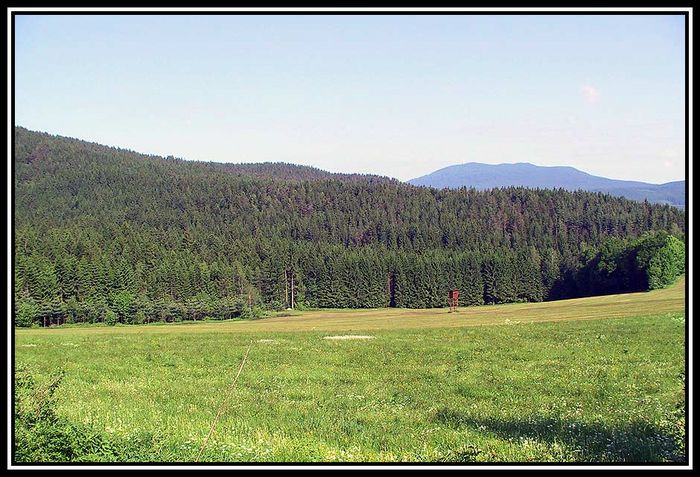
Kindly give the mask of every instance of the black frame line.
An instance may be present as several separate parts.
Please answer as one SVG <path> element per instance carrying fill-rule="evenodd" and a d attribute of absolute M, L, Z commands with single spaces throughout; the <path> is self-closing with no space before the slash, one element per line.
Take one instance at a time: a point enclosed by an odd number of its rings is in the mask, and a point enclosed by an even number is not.
<path fill-rule="evenodd" d="M 517 16 L 567 16 L 576 15 L 580 16 L 681 15 L 685 17 L 685 158 L 686 275 L 691 276 L 689 253 L 691 237 L 691 230 L 687 227 L 690 207 L 689 166 L 690 162 L 689 139 L 689 66 L 690 7 L 668 6 L 659 11 L 641 10 L 625 10 L 620 7 L 558 7 L 565 10 L 528 11 L 506 10 L 510 7 L 474 7 L 485 9 L 476 11 L 456 10 L 451 7 L 424 7 L 432 10 L 370 10 L 380 8 L 408 8 L 404 7 L 350 7 L 354 9 L 370 8 L 364 11 L 339 9 L 327 11 L 315 10 L 281 11 L 270 9 L 283 7 L 238 7 L 246 10 L 216 10 L 222 7 L 184 7 L 189 8 L 210 8 L 210 10 L 158 10 L 165 7 L 122 7 L 134 9 L 124 11 L 106 7 L 95 10 L 68 11 L 41 10 L 48 7 L 5 7 L 11 18 L 10 46 L 11 50 L 11 70 L 9 74 L 12 79 L 10 106 L 11 123 L 7 129 L 13 132 L 15 123 L 15 18 L 19 15 L 42 15 L 59 16 L 70 15 L 91 16 L 95 15 L 126 16 L 139 15 L 144 16 L 165 15 L 218 16 L 224 15 L 287 16 L 389 15 L 400 16 L 456 16 L 506 15 Z M 559 467 L 565 468 L 582 467 L 640 468 L 645 471 L 655 467 L 672 468 L 690 468 L 689 407 L 689 353 L 689 279 L 685 280 L 685 403 L 685 439 L 686 463 L 663 462 L 659 463 L 545 462 L 534 462 L 434 463 L 378 462 L 140 462 L 116 463 L 94 462 L 48 463 L 19 463 L 15 461 L 14 420 L 9 416 L 11 432 L 12 456 L 8 459 L 13 470 L 37 468 L 44 469 L 52 467 L 57 469 L 74 468 L 81 470 L 92 467 L 102 468 L 131 469 L 135 467 L 178 467 L 182 470 L 229 467 L 236 469 L 271 467 L 273 471 L 282 468 L 328 467 L 334 470 L 340 467 L 360 468 L 367 467 L 390 467 L 401 469 L 451 468 L 488 469 L 507 467 L 521 467 L 526 471 L 538 466 L 550 470 Z M 12 238 L 10 291 L 14 289 L 15 221 L 15 191 L 13 187 L 10 193 L 12 208 L 10 213 Z M 13 398 L 15 393 L 15 354 L 13 349 L 11 354 L 12 378 L 11 390 Z M 12 133 L 12 155 L 9 172 L 14 176 L 15 141 Z M 14 318 L 8 322 L 13 347 L 15 342 Z M 14 295 L 10 301 L 14 317 Z M 325 7 L 294 7 L 312 9 Z M 13 8 L 28 9 L 8 11 Z M 255 10 L 260 8 L 267 8 L 271 10 Z M 435 12 L 434 8 L 446 10 Z M 63 7 L 68 8 L 90 8 L 86 7 Z M 14 415 L 14 398 L 12 408 Z"/>

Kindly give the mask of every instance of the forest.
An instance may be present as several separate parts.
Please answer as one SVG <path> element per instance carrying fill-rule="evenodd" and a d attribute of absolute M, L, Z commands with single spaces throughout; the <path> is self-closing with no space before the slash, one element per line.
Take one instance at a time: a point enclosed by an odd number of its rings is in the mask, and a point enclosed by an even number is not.
<path fill-rule="evenodd" d="M 672 207 L 633 201 L 600 193 L 517 188 L 440 190 L 413 186 L 385 177 L 357 174 L 334 174 L 313 168 L 280 163 L 250 164 L 219 164 L 158 157 L 18 128 L 14 132 L 14 320 L 17 326 L 46 326 L 67 323 L 126 323 L 258 317 L 266 309 L 304 308 L 447 307 L 447 290 L 459 288 L 461 306 L 551 300 L 665 287 L 685 270 L 685 212 Z"/>

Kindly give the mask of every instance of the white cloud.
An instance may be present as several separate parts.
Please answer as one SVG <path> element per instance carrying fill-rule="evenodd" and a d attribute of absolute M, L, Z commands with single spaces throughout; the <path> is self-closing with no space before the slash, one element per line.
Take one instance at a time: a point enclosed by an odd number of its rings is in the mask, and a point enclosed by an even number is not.
<path fill-rule="evenodd" d="M 590 104 L 594 104 L 594 103 L 598 102 L 600 95 L 599 90 L 595 87 L 591 85 L 585 85 L 580 89 L 583 95 L 586 102 Z"/>
<path fill-rule="evenodd" d="M 666 168 L 672 168 L 676 165 L 676 160 L 680 157 L 677 150 L 672 147 L 666 147 L 660 154 L 661 158 L 663 158 L 663 166 Z"/>

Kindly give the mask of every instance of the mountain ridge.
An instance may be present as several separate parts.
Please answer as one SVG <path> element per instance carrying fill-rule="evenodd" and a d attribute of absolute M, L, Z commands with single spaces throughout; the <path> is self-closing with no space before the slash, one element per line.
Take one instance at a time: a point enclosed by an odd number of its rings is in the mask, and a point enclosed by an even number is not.
<path fill-rule="evenodd" d="M 406 181 L 411 185 L 432 187 L 440 189 L 447 188 L 471 187 L 480 190 L 502 187 L 522 187 L 551 189 L 580 190 L 607 193 L 638 201 L 646 200 L 651 203 L 666 204 L 681 208 L 685 207 L 685 181 L 673 181 L 661 184 L 654 184 L 637 181 L 612 179 L 593 175 L 579 170 L 571 166 L 540 166 L 525 162 L 500 164 L 494 165 L 474 162 L 446 166 L 429 174 Z"/>
<path fill-rule="evenodd" d="M 48 144 L 59 142 L 104 154 L 106 150 L 121 156 L 129 156 L 149 161 L 181 163 L 197 171 L 211 171 L 234 175 L 295 182 L 300 181 L 335 180 L 346 182 L 399 183 L 398 179 L 374 174 L 334 172 L 324 170 L 314 166 L 278 161 L 250 162 L 223 162 L 200 160 L 189 160 L 171 155 L 165 156 L 143 153 L 128 148 L 104 145 L 97 142 L 39 131 L 34 131 L 21 126 L 15 126 L 15 134 L 20 134 L 26 142 L 20 141 L 22 148 L 17 152 L 25 163 L 45 159 Z"/>

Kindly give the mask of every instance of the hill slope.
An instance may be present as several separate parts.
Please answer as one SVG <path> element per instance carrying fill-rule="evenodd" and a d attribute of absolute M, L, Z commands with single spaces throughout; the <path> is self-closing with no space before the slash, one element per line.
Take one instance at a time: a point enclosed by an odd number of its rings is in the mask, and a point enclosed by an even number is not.
<path fill-rule="evenodd" d="M 499 187 L 521 186 L 531 188 L 544 188 L 549 189 L 562 188 L 566 190 L 582 190 L 607 193 L 637 201 L 647 200 L 651 203 L 667 204 L 683 208 L 685 204 L 685 181 L 677 181 L 659 185 L 633 181 L 616 180 L 595 176 L 570 167 L 546 167 L 525 163 L 491 165 L 474 162 L 450 166 L 421 177 L 407 181 L 414 185 L 444 188 L 472 187 L 481 190 Z"/>
<path fill-rule="evenodd" d="M 576 283 L 576 273 L 609 239 L 630 240 L 654 229 L 684 235 L 684 213 L 667 206 L 642 204 L 597 193 L 514 188 L 479 191 L 467 189 L 438 191 L 371 176 L 339 175 L 285 165 L 281 167 L 298 176 L 279 174 L 279 165 L 246 166 L 256 174 L 233 172 L 224 165 L 161 158 L 16 128 L 14 148 L 15 300 L 26 322 L 44 324 L 62 320 L 85 321 L 175 320 L 238 316 L 253 304 L 280 309 L 295 303 L 315 307 L 445 307 L 447 288 L 461 289 L 460 304 L 538 301 L 590 293 Z M 618 292 L 622 282 L 605 286 L 606 293 Z"/>

